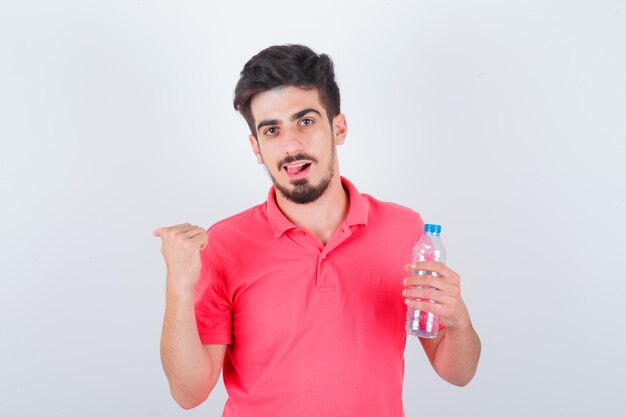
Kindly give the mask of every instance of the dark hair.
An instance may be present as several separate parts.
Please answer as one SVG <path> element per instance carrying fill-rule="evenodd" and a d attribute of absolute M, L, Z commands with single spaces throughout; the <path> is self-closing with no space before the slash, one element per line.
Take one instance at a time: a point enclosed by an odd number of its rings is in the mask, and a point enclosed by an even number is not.
<path fill-rule="evenodd" d="M 308 47 L 301 45 L 279 45 L 266 48 L 253 57 L 245 64 L 235 89 L 234 104 L 235 109 L 241 113 L 250 127 L 252 133 L 256 138 L 256 130 L 251 110 L 251 100 L 256 94 L 282 86 L 293 86 L 305 89 L 317 88 L 319 95 L 319 99 L 327 114 L 330 122 L 340 111 L 340 95 L 338 86 L 335 80 L 333 63 L 330 57 L 325 54 L 318 55 Z"/>

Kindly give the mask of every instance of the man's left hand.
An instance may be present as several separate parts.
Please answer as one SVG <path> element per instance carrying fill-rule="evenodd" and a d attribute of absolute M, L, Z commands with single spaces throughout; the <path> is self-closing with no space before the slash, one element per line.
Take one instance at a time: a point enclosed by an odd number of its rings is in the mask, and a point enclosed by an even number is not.
<path fill-rule="evenodd" d="M 405 278 L 403 283 L 406 287 L 403 291 L 405 302 L 409 307 L 438 314 L 443 325 L 449 329 L 466 327 L 471 325 L 468 311 L 461 297 L 460 284 L 460 276 L 443 263 L 431 261 L 426 261 L 405 265 L 405 271 L 415 274 L 419 271 L 426 271 L 426 275 L 412 275 Z M 434 271 L 438 276 L 430 275 Z"/>

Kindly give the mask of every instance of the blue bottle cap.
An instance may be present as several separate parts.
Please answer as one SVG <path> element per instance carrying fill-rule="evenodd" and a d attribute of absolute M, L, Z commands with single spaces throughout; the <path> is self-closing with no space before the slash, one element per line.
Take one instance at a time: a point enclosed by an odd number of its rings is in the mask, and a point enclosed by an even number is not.
<path fill-rule="evenodd" d="M 437 234 L 437 235 L 441 233 L 441 225 L 433 224 L 425 224 L 424 227 L 424 232 L 426 233 L 430 233 Z"/>

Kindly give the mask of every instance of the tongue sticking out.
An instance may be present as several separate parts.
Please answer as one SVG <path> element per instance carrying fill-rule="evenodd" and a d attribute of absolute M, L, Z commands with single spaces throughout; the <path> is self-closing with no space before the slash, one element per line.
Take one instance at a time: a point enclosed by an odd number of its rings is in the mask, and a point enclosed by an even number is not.
<path fill-rule="evenodd" d="M 286 166 L 285 168 L 287 172 L 289 175 L 293 175 L 301 172 L 305 169 L 311 164 L 303 164 L 292 166 Z"/>

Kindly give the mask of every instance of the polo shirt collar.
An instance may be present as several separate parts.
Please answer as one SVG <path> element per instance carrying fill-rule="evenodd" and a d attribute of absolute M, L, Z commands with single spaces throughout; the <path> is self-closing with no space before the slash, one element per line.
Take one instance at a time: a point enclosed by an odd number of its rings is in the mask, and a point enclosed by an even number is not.
<path fill-rule="evenodd" d="M 345 178 L 341 176 L 341 182 L 344 188 L 348 190 L 350 207 L 344 223 L 348 227 L 356 225 L 367 225 L 368 209 L 367 203 L 353 184 Z M 274 186 L 271 186 L 266 203 L 268 221 L 273 231 L 275 237 L 279 237 L 288 230 L 299 227 L 285 217 L 276 202 L 276 191 Z"/>

